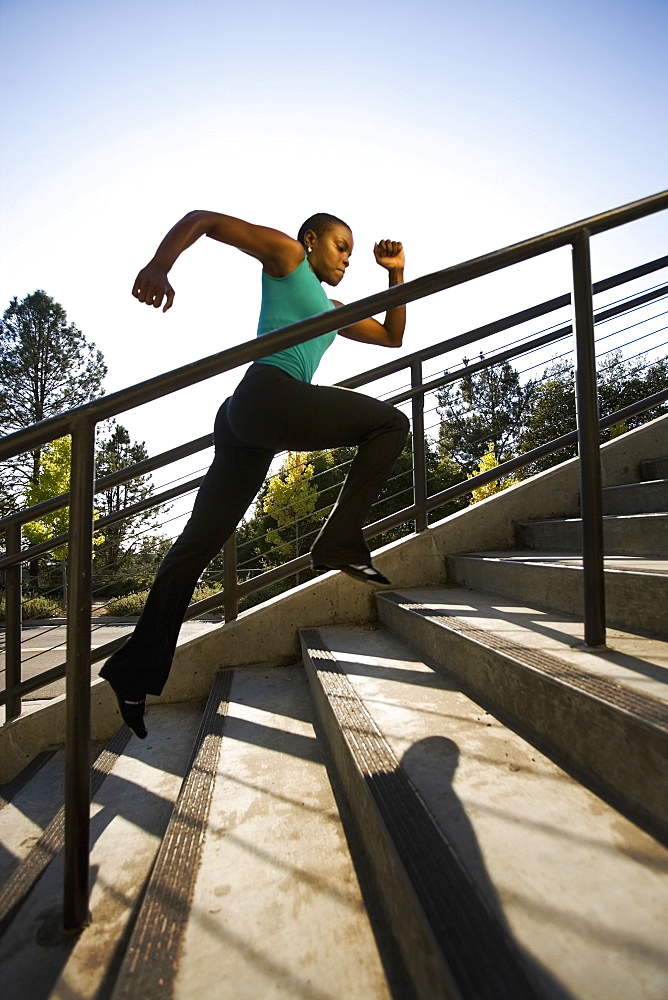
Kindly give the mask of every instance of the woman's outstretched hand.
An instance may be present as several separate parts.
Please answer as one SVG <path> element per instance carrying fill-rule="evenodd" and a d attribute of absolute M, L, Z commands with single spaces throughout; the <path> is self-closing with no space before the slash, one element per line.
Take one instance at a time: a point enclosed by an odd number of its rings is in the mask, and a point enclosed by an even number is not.
<path fill-rule="evenodd" d="M 165 302 L 163 309 L 164 313 L 171 307 L 174 299 L 175 293 L 168 280 L 166 271 L 159 266 L 151 263 L 142 269 L 137 276 L 132 291 L 133 296 L 143 303 L 160 309 L 164 298 Z"/>
<path fill-rule="evenodd" d="M 377 263 L 382 267 L 390 271 L 403 269 L 405 264 L 403 247 L 401 242 L 388 240 L 381 240 L 374 245 L 374 255 Z"/>

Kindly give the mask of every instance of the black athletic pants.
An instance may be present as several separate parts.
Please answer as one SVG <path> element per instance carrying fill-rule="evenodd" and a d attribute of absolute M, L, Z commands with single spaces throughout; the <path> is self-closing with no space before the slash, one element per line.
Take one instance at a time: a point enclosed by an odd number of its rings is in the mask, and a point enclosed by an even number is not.
<path fill-rule="evenodd" d="M 387 479 L 408 435 L 409 423 L 403 413 L 387 403 L 345 389 L 317 386 L 297 380 L 274 365 L 256 363 L 250 367 L 232 396 L 219 408 L 214 427 L 215 458 L 201 485 L 189 521 L 160 566 L 144 610 L 131 638 L 104 666 L 100 675 L 140 693 L 160 694 L 167 680 L 181 623 L 199 577 L 235 529 L 261 487 L 276 453 L 283 450 L 306 451 L 345 446 L 359 447 L 337 501 L 311 549 L 314 565 L 369 564 L 369 551 L 361 533 L 365 516 Z"/>

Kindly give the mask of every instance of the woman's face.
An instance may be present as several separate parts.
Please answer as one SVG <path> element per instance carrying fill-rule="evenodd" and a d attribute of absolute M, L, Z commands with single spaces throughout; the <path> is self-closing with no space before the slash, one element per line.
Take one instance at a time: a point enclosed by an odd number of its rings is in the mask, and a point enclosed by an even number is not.
<path fill-rule="evenodd" d="M 306 232 L 305 239 L 308 250 L 308 259 L 311 267 L 319 280 L 333 286 L 337 286 L 343 277 L 353 250 L 353 238 L 352 233 L 346 225 L 337 224 L 326 230 L 319 236 L 312 231 Z"/>

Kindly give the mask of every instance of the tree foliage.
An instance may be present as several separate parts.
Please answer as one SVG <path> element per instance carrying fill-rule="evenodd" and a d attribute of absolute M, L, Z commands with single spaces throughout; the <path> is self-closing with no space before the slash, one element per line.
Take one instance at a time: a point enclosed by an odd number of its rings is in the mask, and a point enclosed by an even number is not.
<path fill-rule="evenodd" d="M 158 514 L 167 509 L 163 507 L 139 513 L 106 526 L 104 543 L 98 549 L 95 568 L 97 587 L 108 587 L 120 583 L 122 578 L 134 569 L 135 553 L 143 550 L 143 543 L 147 532 L 155 531 Z M 132 442 L 129 432 L 124 426 L 111 421 L 106 432 L 99 438 L 96 453 L 96 477 L 101 478 L 140 462 L 149 457 L 144 442 Z M 112 487 L 96 495 L 96 506 L 103 517 L 123 510 L 149 497 L 154 492 L 149 474 Z"/>
<path fill-rule="evenodd" d="M 16 297 L 11 301 L 0 322 L 0 433 L 7 434 L 78 405 L 103 394 L 102 383 L 107 371 L 102 355 L 67 318 L 65 310 L 42 290 L 37 290 L 19 302 Z M 0 482 L 0 497 L 4 511 L 16 507 L 23 498 L 27 484 L 39 480 L 40 448 L 27 455 L 19 456 L 5 464 Z"/>
<path fill-rule="evenodd" d="M 440 421 L 438 442 L 440 454 L 449 457 L 468 474 L 476 468 L 491 441 L 496 459 L 500 462 L 516 453 L 519 439 L 529 420 L 534 394 L 534 382 L 520 383 L 519 373 L 506 362 L 464 376 L 459 382 L 445 387 L 437 393 Z"/>
<path fill-rule="evenodd" d="M 527 426 L 520 436 L 519 451 L 527 451 L 574 430 L 576 426 L 575 375 L 573 362 L 558 361 L 547 367 L 543 378 L 536 386 L 534 400 Z M 599 364 L 597 374 L 598 403 L 601 417 L 608 416 L 629 405 L 668 387 L 668 361 L 664 359 L 649 363 L 644 356 L 626 361 L 619 350 L 604 357 Z M 629 430 L 663 413 L 668 412 L 667 403 L 628 419 L 621 428 L 602 431 L 602 440 L 607 440 L 625 430 Z M 527 470 L 527 474 L 532 474 L 564 461 L 578 452 L 576 444 L 539 460 Z"/>
<path fill-rule="evenodd" d="M 165 549 L 165 541 L 154 534 L 147 536 L 147 531 L 155 531 L 155 521 L 160 508 L 146 511 L 106 526 L 103 533 L 95 532 L 94 586 L 97 592 L 120 593 L 150 584 Z M 41 451 L 38 480 L 29 483 L 25 493 L 26 503 L 31 506 L 68 492 L 70 482 L 71 438 L 67 436 L 50 443 Z M 100 439 L 97 449 L 97 473 L 102 476 L 121 470 L 146 458 L 147 453 L 143 443 L 132 443 L 126 427 L 112 423 L 110 431 Z M 96 494 L 95 503 L 95 518 L 114 513 L 150 496 L 153 490 L 149 476 L 143 476 Z M 69 531 L 69 507 L 66 506 L 24 526 L 23 533 L 29 544 L 37 544 Z M 39 578 L 34 567 L 32 586 L 51 587 L 49 561 L 67 562 L 67 544 L 51 551 L 46 560 L 40 560 L 41 572 Z"/>
<path fill-rule="evenodd" d="M 40 457 L 39 475 L 37 481 L 29 483 L 26 493 L 27 506 L 32 506 L 69 491 L 71 454 L 71 438 L 66 436 L 46 444 Z M 51 513 L 45 514 L 41 519 L 25 524 L 23 528 L 23 535 L 32 546 L 69 532 L 69 507 L 65 506 Z M 60 562 L 67 559 L 67 544 L 52 551 L 51 557 Z"/>
<path fill-rule="evenodd" d="M 476 503 L 496 494 L 509 487 L 517 484 L 519 480 L 511 476 L 507 476 L 496 480 L 491 481 L 472 490 L 471 495 L 471 503 Z M 476 470 L 466 478 L 470 478 L 469 479 L 498 467 L 499 463 L 496 457 L 493 443 L 490 442 L 487 450 L 483 456 Z"/>
<path fill-rule="evenodd" d="M 70 484 L 71 458 L 71 439 L 69 435 L 46 444 L 41 453 L 37 481 L 29 483 L 26 492 L 26 501 L 28 506 L 32 506 L 68 492 Z M 69 531 L 70 506 L 65 506 L 23 526 L 23 535 L 30 544 L 34 545 L 51 540 Z M 66 590 L 68 547 L 66 543 L 50 551 L 49 558 L 62 564 L 63 582 L 63 595 L 66 599 Z M 93 544 L 96 548 L 104 542 L 104 536 L 96 531 L 93 536 Z M 33 585 L 38 585 L 39 578 L 36 572 L 33 576 Z"/>
<path fill-rule="evenodd" d="M 303 520 L 314 511 L 318 497 L 318 489 L 313 484 L 314 466 L 308 462 L 306 453 L 296 452 L 289 452 L 278 474 L 270 478 L 262 502 L 262 511 L 277 523 L 266 532 L 266 541 L 274 550 L 280 561 L 294 558 L 300 554 L 304 547 L 303 533 L 300 547 L 300 530 Z"/>
<path fill-rule="evenodd" d="M 242 576 L 254 576 L 295 556 L 298 547 L 299 554 L 309 551 L 318 532 L 335 503 L 356 451 L 353 446 L 289 456 L 277 475 L 266 480 L 255 504 L 252 515 L 240 525 L 237 531 L 238 568 Z M 412 443 L 410 435 L 389 479 L 368 514 L 367 523 L 379 520 L 413 504 L 413 472 Z M 433 494 L 465 479 L 464 472 L 448 458 L 439 456 L 437 448 L 426 444 L 428 491 Z M 376 548 L 411 532 L 414 524 L 410 522 L 384 533 L 372 540 L 371 547 Z M 433 513 L 433 519 L 444 516 L 466 505 L 466 498 L 450 502 Z M 222 558 L 218 557 L 210 566 L 206 579 L 222 579 Z M 266 598 L 264 594 L 245 599 L 244 608 Z M 292 585 L 289 580 L 274 586 L 274 592 L 278 593 Z"/>

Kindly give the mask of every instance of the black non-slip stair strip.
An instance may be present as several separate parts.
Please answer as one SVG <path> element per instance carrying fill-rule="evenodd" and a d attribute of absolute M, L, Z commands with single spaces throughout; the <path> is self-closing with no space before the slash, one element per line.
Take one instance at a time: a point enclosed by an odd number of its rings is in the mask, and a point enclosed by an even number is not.
<path fill-rule="evenodd" d="M 540 996 L 524 966 L 518 948 L 461 863 L 446 835 L 437 824 L 419 793 L 404 771 L 331 650 L 317 630 L 305 630 L 301 634 L 308 656 L 366 792 L 373 802 L 388 835 L 390 847 L 396 854 L 422 910 L 444 962 L 464 1000 L 524 1000 Z"/>
<path fill-rule="evenodd" d="M 30 853 L 12 874 L 0 891 L 0 937 L 4 934 L 48 865 L 63 847 L 65 828 L 65 810 L 64 805 L 46 828 Z M 91 770 L 91 799 L 96 794 L 105 779 L 124 750 L 131 736 L 131 732 L 124 724 L 93 763 Z"/>
<path fill-rule="evenodd" d="M 113 1000 L 132 1000 L 171 996 L 182 942 L 187 925 L 216 776 L 224 725 L 229 705 L 229 698 L 234 670 L 224 670 L 217 674 L 206 706 L 189 765 L 150 878 L 114 989 Z"/>
<path fill-rule="evenodd" d="M 457 632 L 470 640 L 519 662 L 532 669 L 536 670 L 558 682 L 563 682 L 587 694 L 634 716 L 640 721 L 664 730 L 668 736 L 668 703 L 601 675 L 586 671 L 565 662 L 556 656 L 546 652 L 529 648 L 508 638 L 503 634 L 484 629 L 461 619 L 447 612 L 434 609 L 427 604 L 409 602 L 394 593 L 383 593 L 382 599 L 433 622 L 439 626 Z"/>
<path fill-rule="evenodd" d="M 56 748 L 50 750 L 42 751 L 13 779 L 0 787 L 0 810 L 10 803 L 16 796 L 55 754 Z"/>

